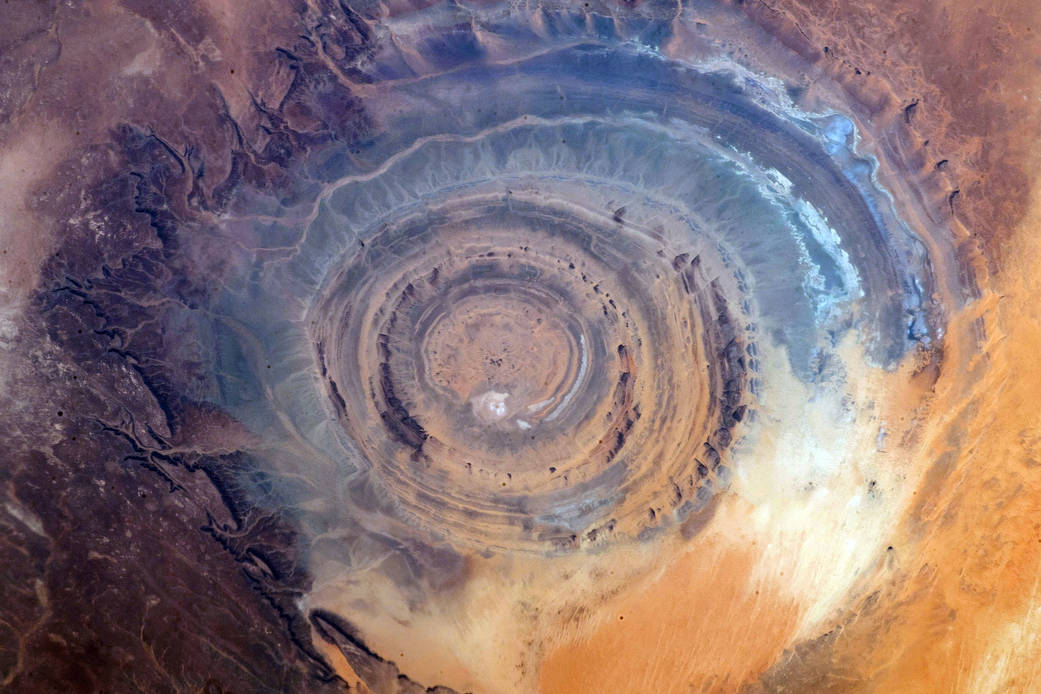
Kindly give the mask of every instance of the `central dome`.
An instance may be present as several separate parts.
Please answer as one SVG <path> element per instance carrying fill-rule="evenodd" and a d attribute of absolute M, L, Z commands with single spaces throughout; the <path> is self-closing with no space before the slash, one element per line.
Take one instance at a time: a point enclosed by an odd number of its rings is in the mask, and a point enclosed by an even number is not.
<path fill-rule="evenodd" d="M 425 333 L 420 355 L 423 361 L 421 372 L 446 401 L 454 404 L 471 403 L 474 418 L 483 423 L 506 422 L 506 429 L 531 430 L 530 418 L 543 417 L 554 403 L 554 411 L 565 406 L 588 372 L 588 358 L 585 335 L 574 331 L 579 327 L 560 320 L 547 301 L 556 299 L 556 295 L 535 291 L 529 283 L 504 281 L 476 289 L 481 293 L 444 304 Z"/>
<path fill-rule="evenodd" d="M 329 282 L 315 308 L 314 339 L 329 395 L 350 441 L 370 464 L 370 482 L 391 490 L 401 521 L 447 541 L 485 548 L 560 550 L 623 535 L 635 536 L 681 519 L 707 502 L 720 483 L 722 454 L 732 441 L 731 430 L 742 417 L 746 338 L 740 338 L 717 278 L 725 269 L 721 259 L 674 252 L 657 235 L 624 223 L 623 210 L 600 213 L 511 191 L 504 195 L 474 195 L 419 210 L 383 227 L 363 242 Z"/>

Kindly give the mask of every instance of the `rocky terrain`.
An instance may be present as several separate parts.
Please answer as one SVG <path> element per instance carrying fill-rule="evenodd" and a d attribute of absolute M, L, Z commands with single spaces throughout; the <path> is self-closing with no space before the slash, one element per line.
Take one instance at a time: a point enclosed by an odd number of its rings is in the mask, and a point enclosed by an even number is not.
<path fill-rule="evenodd" d="M 1037 201 L 1041 115 L 1041 9 L 1029 3 L 787 1 L 349 3 L 112 0 L 98 3 L 9 1 L 0 17 L 0 517 L 0 690 L 15 692 L 1032 692 L 1041 685 L 1037 584 L 1041 563 L 1041 461 Z"/>

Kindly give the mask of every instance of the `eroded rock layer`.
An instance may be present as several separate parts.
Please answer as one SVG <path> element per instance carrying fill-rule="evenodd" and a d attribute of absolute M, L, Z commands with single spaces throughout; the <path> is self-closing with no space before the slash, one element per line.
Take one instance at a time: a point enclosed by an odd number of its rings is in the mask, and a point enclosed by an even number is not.
<path fill-rule="evenodd" d="M 0 687 L 13 692 L 527 692 L 1036 691 L 1041 685 L 1035 582 L 1041 565 L 1038 394 L 1037 236 L 1030 216 L 1041 111 L 1039 9 L 1017 2 L 970 10 L 958 2 L 608 2 L 160 3 L 123 0 L 106 3 L 7 3 L 0 19 L 0 437 L 0 595 Z"/>
<path fill-rule="evenodd" d="M 621 208 L 613 215 L 553 200 L 551 194 L 511 190 L 492 197 L 464 196 L 379 227 L 329 282 L 311 312 L 315 342 L 331 401 L 377 484 L 402 503 L 405 518 L 449 540 L 482 548 L 542 550 L 573 547 L 616 532 L 634 537 L 704 506 L 725 475 L 720 462 L 747 410 L 747 352 L 754 349 L 729 309 L 713 262 L 667 248 L 663 240 L 625 223 Z"/>

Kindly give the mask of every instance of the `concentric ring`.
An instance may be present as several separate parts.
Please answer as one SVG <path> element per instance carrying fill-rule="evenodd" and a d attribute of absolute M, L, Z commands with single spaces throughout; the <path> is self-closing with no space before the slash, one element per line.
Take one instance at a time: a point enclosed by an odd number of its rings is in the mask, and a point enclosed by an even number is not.
<path fill-rule="evenodd" d="M 328 393 L 351 440 L 371 466 L 370 475 L 398 501 L 404 518 L 449 540 L 471 546 L 538 550 L 563 549 L 620 535 L 638 536 L 705 505 L 726 476 L 720 462 L 747 407 L 745 350 L 747 343 L 711 269 L 724 270 L 720 259 L 682 253 L 625 222 L 623 209 L 604 214 L 512 189 L 504 195 L 470 195 L 425 208 L 381 228 L 335 274 L 315 308 L 315 342 Z"/>

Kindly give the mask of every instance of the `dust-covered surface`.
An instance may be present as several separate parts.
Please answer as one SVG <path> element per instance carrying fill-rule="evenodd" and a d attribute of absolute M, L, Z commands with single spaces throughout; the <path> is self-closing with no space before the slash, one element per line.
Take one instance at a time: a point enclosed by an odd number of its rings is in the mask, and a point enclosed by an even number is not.
<path fill-rule="evenodd" d="M 0 11 L 0 437 L 6 456 L 0 468 L 0 683 L 10 692 L 479 692 L 900 691 L 1031 692 L 1041 686 L 1037 583 L 1041 562 L 1041 455 L 1037 223 L 1039 10 L 1028 4 L 790 2 L 602 3 L 156 3 L 128 0 L 93 4 L 9 2 Z"/>

